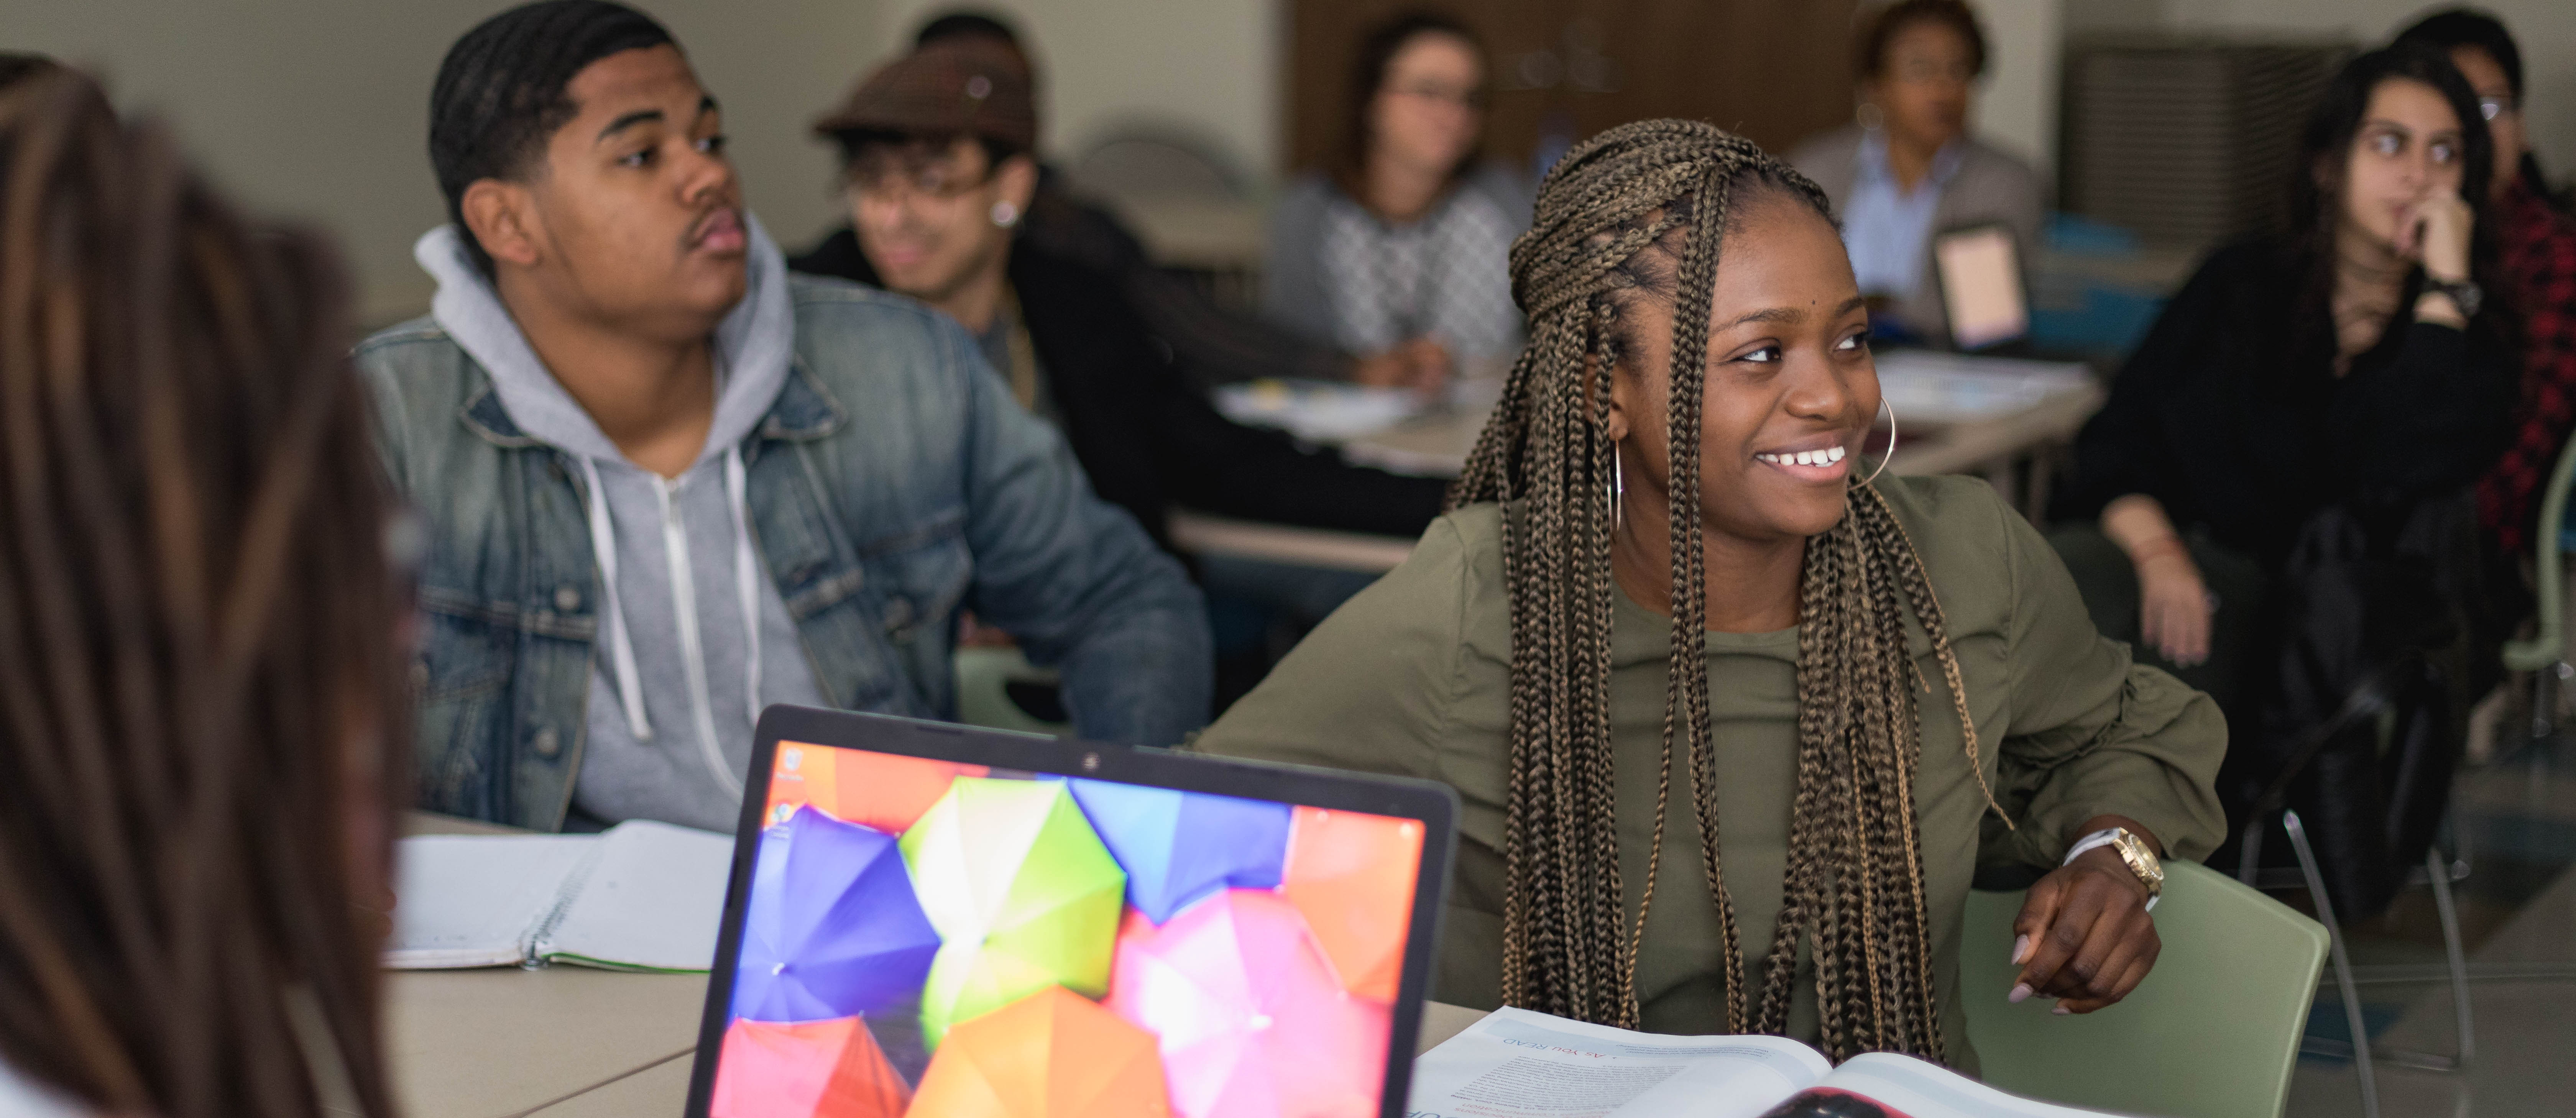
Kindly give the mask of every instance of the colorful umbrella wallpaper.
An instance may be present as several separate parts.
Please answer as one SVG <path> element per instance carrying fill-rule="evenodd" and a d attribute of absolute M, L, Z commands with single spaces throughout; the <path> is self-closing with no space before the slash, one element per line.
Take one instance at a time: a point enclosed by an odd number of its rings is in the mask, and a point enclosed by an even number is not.
<path fill-rule="evenodd" d="M 1180 908 L 1229 887 L 1268 889 L 1280 885 L 1291 818 L 1291 805 L 1184 791 L 1077 779 L 1070 781 L 1071 792 L 1127 875 L 1127 900 L 1157 924 L 1169 921 Z"/>
<path fill-rule="evenodd" d="M 1059 987 L 1047 987 L 1008 1005 L 958 1025 L 934 1057 L 916 1095 L 914 1113 L 949 1118 L 1159 1118 L 1169 1114 L 1163 1066 L 1157 1056 L 1155 1038 L 1088 999 Z"/>
<path fill-rule="evenodd" d="M 805 744 L 780 744 L 750 890 L 713 1103 L 715 1118 L 1076 1118 L 1171 1115 L 1193 1118 L 1356 1118 L 1377 1113 L 1423 841 L 1419 821 L 1084 779 L 1067 779 Z"/>
<path fill-rule="evenodd" d="M 867 1028 L 854 1017 L 797 1024 L 776 1024 L 738 1018 L 727 1027 L 709 1118 L 898 1118 L 906 1113 L 912 1092 L 883 1056 Z"/>
<path fill-rule="evenodd" d="M 1299 909 L 1273 890 L 1232 890 L 1199 904 L 1158 928 L 1141 912 L 1131 911 L 1121 932 L 1109 1009 L 1157 1037 L 1167 1070 L 1174 1113 L 1189 1118 L 1366 1114 L 1374 1110 L 1382 1088 L 1390 1010 L 1385 1003 L 1349 994 L 1324 957 Z"/>
<path fill-rule="evenodd" d="M 917 998 L 942 942 L 918 902 L 894 835 L 837 820 L 805 805 L 765 834 L 758 853 L 732 1001 L 735 1014 L 763 1021 L 789 1022 L 881 1014 Z"/>
<path fill-rule="evenodd" d="M 1105 993 L 1127 879 L 1062 782 L 960 777 L 900 842 L 924 910 L 944 941 L 922 993 L 921 1019 L 926 1042 L 935 1050 L 949 1026 L 1055 985 L 1092 998 Z"/>

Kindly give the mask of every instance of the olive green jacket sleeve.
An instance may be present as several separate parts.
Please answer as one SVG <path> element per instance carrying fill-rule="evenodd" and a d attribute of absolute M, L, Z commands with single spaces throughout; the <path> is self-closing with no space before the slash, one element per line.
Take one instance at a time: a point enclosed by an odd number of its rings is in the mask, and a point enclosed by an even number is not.
<path fill-rule="evenodd" d="M 2014 863 L 2041 869 L 2056 867 L 2077 826 L 2098 815 L 2122 815 L 2146 826 L 2171 857 L 2201 860 L 2224 838 L 2225 820 L 2213 786 L 2228 743 L 2225 721 L 2212 700 L 2161 670 L 2133 663 L 2127 646 L 2098 635 L 2064 563 L 2029 524 L 1999 503 L 2011 583 L 2008 727 L 1999 749 L 1996 794 L 2018 825 L 2009 831 L 1987 814 L 1980 863 Z"/>
<path fill-rule="evenodd" d="M 1263 682 L 1195 740 L 1192 747 L 1205 753 L 1436 780 L 1442 780 L 1436 746 L 1450 729 L 1451 707 L 1461 685 L 1463 595 L 1469 591 L 1465 543 L 1452 517 L 1442 517 L 1431 525 L 1407 561 L 1341 606 L 1276 665 Z"/>

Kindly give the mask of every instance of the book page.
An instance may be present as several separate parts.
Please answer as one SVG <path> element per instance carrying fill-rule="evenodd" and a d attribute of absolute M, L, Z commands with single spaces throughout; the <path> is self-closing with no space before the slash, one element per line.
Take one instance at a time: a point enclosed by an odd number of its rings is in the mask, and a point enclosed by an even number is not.
<path fill-rule="evenodd" d="M 711 968 L 734 850 L 733 837 L 642 819 L 616 825 L 599 837 L 603 848 L 597 864 L 574 887 L 557 923 L 540 933 L 536 954 L 550 960 L 621 969 L 704 972 Z"/>
<path fill-rule="evenodd" d="M 1583 1023 L 1525 1010 L 1504 1008 L 1416 1059 L 1408 1106 L 1409 1118 L 1755 1118 L 1830 1068 L 1821 1055 L 1798 1043 L 1768 1036 L 1664 1036 Z"/>
<path fill-rule="evenodd" d="M 598 841 L 594 836 L 534 835 L 481 836 L 431 835 L 400 839 L 396 859 L 394 933 L 387 947 L 385 965 L 398 970 L 513 965 L 524 962 L 531 935 L 556 904 L 562 888 Z"/>
<path fill-rule="evenodd" d="M 1761 1118 L 2082 1118 L 2103 1113 L 2021 1098 L 1997 1090 L 1926 1061 L 1894 1054 L 1870 1053 L 1852 1058 L 1815 1085 Z"/>

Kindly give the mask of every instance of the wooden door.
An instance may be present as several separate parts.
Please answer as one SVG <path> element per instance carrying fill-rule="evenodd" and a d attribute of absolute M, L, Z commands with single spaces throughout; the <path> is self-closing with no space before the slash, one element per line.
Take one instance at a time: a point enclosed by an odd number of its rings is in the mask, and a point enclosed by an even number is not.
<path fill-rule="evenodd" d="M 1543 134 L 1553 131 L 1579 138 L 1627 121 L 1665 116 L 1710 120 L 1777 152 L 1851 119 L 1854 92 L 1850 63 L 1854 0 L 1473 0 L 1427 6 L 1457 18 L 1482 36 L 1494 67 L 1486 153 L 1526 167 Z M 1368 29 L 1403 12 L 1426 8 L 1419 0 L 1289 0 L 1287 167 L 1324 166 L 1343 141 L 1355 52 Z"/>

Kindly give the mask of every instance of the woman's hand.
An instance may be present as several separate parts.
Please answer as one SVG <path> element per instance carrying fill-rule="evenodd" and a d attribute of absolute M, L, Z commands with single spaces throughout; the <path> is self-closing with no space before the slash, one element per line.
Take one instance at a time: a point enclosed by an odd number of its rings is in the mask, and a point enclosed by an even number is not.
<path fill-rule="evenodd" d="M 1413 339 L 1381 354 L 1355 359 L 1351 378 L 1354 383 L 1370 387 L 1387 387 L 1412 389 L 1427 396 L 1440 390 L 1450 378 L 1454 364 L 1450 354 L 1436 339 L 1426 336 Z"/>
<path fill-rule="evenodd" d="M 2112 847 L 2099 847 L 2042 878 L 2028 890 L 2025 905 L 2014 923 L 2013 961 L 2023 967 L 2008 1000 L 2018 1003 L 2035 994 L 2058 998 L 2057 1013 L 2089 1013 L 2122 1000 L 2151 970 L 2162 946 L 2146 906 L 2148 890 Z M 2120 823 L 2145 837 L 2134 824 Z"/>
<path fill-rule="evenodd" d="M 2428 276 L 2440 282 L 2464 282 L 2470 278 L 2470 241 L 2475 219 L 2473 210 L 2451 189 L 2438 189 L 2415 206 L 2401 221 L 2397 249 L 2399 254 L 2422 264 Z"/>
<path fill-rule="evenodd" d="M 2208 659 L 2214 605 L 2186 545 L 2179 538 L 2169 537 L 2162 541 L 2141 546 L 2131 555 L 2140 586 L 2141 638 L 2173 664 L 2184 667 L 2198 666 Z"/>

